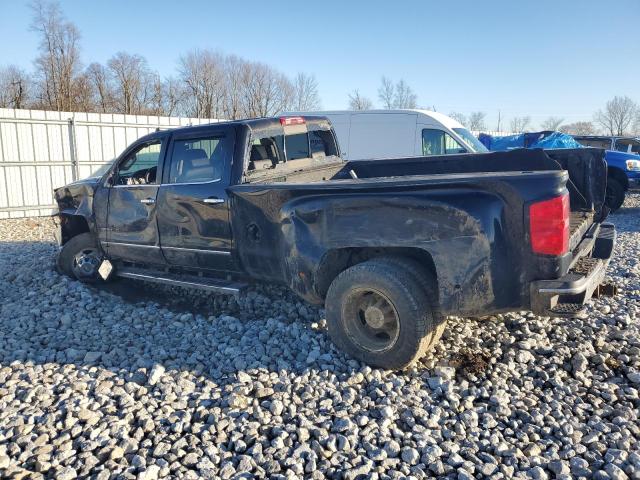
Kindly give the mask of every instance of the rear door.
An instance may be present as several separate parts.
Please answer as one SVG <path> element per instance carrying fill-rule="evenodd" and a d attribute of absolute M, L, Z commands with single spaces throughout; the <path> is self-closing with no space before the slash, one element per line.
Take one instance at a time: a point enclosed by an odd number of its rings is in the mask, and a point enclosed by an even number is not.
<path fill-rule="evenodd" d="M 226 188 L 229 184 L 232 156 L 234 148 L 233 127 L 212 125 L 208 130 L 199 129 L 196 133 L 173 134 L 168 149 L 162 182 L 158 195 L 158 226 L 162 251 L 168 263 L 178 266 L 210 270 L 230 270 L 235 268 L 231 253 L 232 245 L 228 199 Z"/>

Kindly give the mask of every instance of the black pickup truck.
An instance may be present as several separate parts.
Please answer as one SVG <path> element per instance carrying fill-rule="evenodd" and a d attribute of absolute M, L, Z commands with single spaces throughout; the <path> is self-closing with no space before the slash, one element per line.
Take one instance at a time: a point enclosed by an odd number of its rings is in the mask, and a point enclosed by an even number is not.
<path fill-rule="evenodd" d="M 325 305 L 329 334 L 340 348 L 366 363 L 389 368 L 404 368 L 420 357 L 441 336 L 447 315 L 472 316 L 526 309 L 548 316 L 574 315 L 590 297 L 606 290 L 600 287 L 615 244 L 615 229 L 605 219 L 606 166 L 602 151 L 593 149 L 545 151 L 533 150 L 365 161 L 343 162 L 331 125 L 324 117 L 282 117 L 217 123 L 155 132 L 136 141 L 100 176 L 70 184 L 54 191 L 59 208 L 59 270 L 84 281 L 102 281 L 117 276 L 239 295 L 250 279 L 284 284 L 311 303 Z"/>

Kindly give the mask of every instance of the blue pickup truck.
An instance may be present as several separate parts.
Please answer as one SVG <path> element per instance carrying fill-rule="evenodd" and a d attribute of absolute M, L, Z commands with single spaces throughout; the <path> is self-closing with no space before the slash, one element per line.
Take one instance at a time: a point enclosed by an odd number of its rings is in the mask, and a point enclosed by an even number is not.
<path fill-rule="evenodd" d="M 586 147 L 593 147 L 605 150 L 605 159 L 608 168 L 606 198 L 606 203 L 610 210 L 614 211 L 620 208 L 624 201 L 626 192 L 631 185 L 640 181 L 640 138 L 590 135 L 589 136 L 569 135 L 560 132 L 549 131 L 531 132 L 515 135 L 496 137 L 480 133 L 479 140 L 491 151 L 509 150 L 517 148 L 537 148 L 548 149 Z"/>
<path fill-rule="evenodd" d="M 607 193 L 607 203 L 613 211 L 618 209 L 624 201 L 625 193 L 632 184 L 640 182 L 640 138 L 608 136 L 574 136 L 575 140 L 585 146 L 606 149 L 605 158 L 608 168 Z"/>

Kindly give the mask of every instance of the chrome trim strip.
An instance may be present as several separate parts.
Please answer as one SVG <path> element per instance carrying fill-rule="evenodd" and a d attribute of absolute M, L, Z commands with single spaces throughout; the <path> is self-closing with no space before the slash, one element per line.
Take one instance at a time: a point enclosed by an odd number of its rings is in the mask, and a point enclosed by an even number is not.
<path fill-rule="evenodd" d="M 170 250 L 187 251 L 197 253 L 217 254 L 220 255 L 231 255 L 231 251 L 213 250 L 207 250 L 191 248 L 177 247 L 163 246 L 160 248 Z"/>
<path fill-rule="evenodd" d="M 118 242 L 104 241 L 106 242 L 101 242 L 107 246 L 111 245 L 122 246 L 134 247 L 159 249 L 160 247 L 161 246 L 152 245 L 134 244 Z"/>
<path fill-rule="evenodd" d="M 185 280 L 176 280 L 164 277 L 158 277 L 151 275 L 133 272 L 124 271 L 116 272 L 116 276 L 133 279 L 144 280 L 159 283 L 188 287 L 200 288 L 212 291 L 216 291 L 222 293 L 237 295 L 240 293 L 240 288 L 218 285 L 213 285 L 205 283 L 201 283 Z"/>
<path fill-rule="evenodd" d="M 173 183 L 161 183 L 160 186 L 171 186 L 192 185 L 212 184 L 216 183 L 221 182 L 222 178 L 217 179 L 213 180 L 199 182 L 195 182 Z"/>

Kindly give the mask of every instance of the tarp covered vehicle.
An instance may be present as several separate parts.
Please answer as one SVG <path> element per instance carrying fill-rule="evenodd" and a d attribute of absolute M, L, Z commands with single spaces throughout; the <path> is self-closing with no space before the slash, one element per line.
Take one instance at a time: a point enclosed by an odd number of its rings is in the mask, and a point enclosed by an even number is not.
<path fill-rule="evenodd" d="M 638 182 L 640 178 L 640 140 L 632 138 L 597 136 L 574 136 L 560 132 L 548 131 L 541 131 L 505 136 L 493 136 L 485 134 L 479 134 L 479 139 L 490 151 L 504 151 L 519 148 L 528 148 L 557 149 L 593 147 L 605 150 L 605 159 L 608 169 L 607 177 L 606 204 L 613 212 L 621 207 L 625 198 L 625 193 L 632 182 Z"/>

